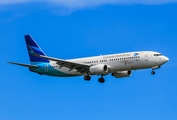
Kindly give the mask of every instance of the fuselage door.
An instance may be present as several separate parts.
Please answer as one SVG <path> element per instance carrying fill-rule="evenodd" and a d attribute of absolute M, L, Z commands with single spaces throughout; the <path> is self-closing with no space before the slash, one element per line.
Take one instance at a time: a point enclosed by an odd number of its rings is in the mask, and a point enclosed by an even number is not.
<path fill-rule="evenodd" d="M 145 61 L 149 61 L 149 56 L 147 52 L 145 55 Z"/>
<path fill-rule="evenodd" d="M 48 73 L 48 65 L 46 64 L 44 69 L 46 73 L 47 71 Z"/>

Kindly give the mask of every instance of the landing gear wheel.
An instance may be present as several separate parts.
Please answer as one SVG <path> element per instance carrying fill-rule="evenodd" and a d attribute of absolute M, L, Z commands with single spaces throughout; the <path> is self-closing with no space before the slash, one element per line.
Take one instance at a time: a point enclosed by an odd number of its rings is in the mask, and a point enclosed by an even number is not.
<path fill-rule="evenodd" d="M 155 71 L 152 71 L 151 74 L 154 75 L 155 75 Z"/>
<path fill-rule="evenodd" d="M 91 80 L 91 77 L 89 76 L 84 76 L 84 80 L 89 81 Z"/>
<path fill-rule="evenodd" d="M 99 78 L 98 81 L 100 83 L 104 83 L 105 81 L 105 79 L 103 78 Z"/>

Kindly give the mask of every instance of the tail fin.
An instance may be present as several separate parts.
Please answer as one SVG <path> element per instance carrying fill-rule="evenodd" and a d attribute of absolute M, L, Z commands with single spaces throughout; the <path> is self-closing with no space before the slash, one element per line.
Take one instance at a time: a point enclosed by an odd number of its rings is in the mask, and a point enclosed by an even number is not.
<path fill-rule="evenodd" d="M 24 36 L 25 38 L 26 44 L 29 56 L 31 64 L 37 64 L 41 62 L 49 62 L 49 60 L 41 58 L 34 56 L 34 52 L 37 54 L 41 55 L 46 56 L 45 54 L 39 46 L 35 41 L 30 35 L 26 35 Z"/>

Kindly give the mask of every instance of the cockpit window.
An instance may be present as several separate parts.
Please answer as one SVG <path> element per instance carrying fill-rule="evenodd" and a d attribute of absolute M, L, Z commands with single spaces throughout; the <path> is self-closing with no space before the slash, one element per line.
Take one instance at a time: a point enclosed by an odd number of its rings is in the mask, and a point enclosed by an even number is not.
<path fill-rule="evenodd" d="M 154 56 L 162 56 L 162 54 L 154 54 Z"/>

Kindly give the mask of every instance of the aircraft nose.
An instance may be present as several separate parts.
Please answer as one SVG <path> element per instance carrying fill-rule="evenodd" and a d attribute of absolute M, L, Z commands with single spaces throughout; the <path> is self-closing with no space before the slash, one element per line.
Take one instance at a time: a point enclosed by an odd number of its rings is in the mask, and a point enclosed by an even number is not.
<path fill-rule="evenodd" d="M 163 58 L 163 62 L 165 63 L 169 61 L 169 58 L 165 56 Z"/>

